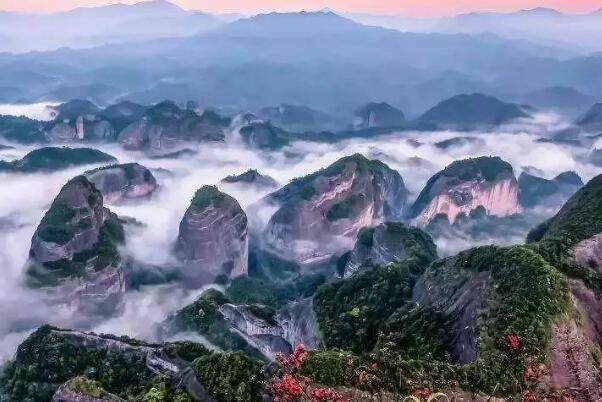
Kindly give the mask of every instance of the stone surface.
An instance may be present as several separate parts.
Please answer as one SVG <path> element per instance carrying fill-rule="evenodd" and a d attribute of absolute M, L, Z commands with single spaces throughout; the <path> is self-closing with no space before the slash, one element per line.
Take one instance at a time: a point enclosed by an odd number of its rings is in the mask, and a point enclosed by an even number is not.
<path fill-rule="evenodd" d="M 235 199 L 228 195 L 221 192 L 214 186 L 205 186 L 197 191 L 180 224 L 179 233 L 175 248 L 175 254 L 184 263 L 183 275 L 188 286 L 198 286 L 212 282 L 220 276 L 233 277 L 247 274 L 248 258 L 247 216 Z"/>
<path fill-rule="evenodd" d="M 101 192 L 106 203 L 114 203 L 128 199 L 143 198 L 147 198 L 158 188 L 157 181 L 149 169 L 136 163 L 128 163 L 130 164 L 113 165 L 89 171 L 84 174 L 91 183 Z"/>
<path fill-rule="evenodd" d="M 352 248 L 358 233 L 361 228 L 378 224 L 386 220 L 400 219 L 404 213 L 407 193 L 403 180 L 400 175 L 379 161 L 371 161 L 358 154 L 341 159 L 329 167 L 303 178 L 294 180 L 288 185 L 267 197 L 266 201 L 278 208 L 269 221 L 264 233 L 264 237 L 267 247 L 285 258 L 304 263 L 328 258 L 333 255 Z"/>

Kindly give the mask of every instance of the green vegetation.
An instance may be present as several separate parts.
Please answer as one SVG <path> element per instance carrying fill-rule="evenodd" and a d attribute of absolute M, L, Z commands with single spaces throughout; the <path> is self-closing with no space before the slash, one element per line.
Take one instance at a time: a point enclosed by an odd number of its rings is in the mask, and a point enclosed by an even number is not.
<path fill-rule="evenodd" d="M 110 155 L 95 149 L 89 148 L 46 147 L 43 147 L 30 152 L 20 160 L 8 163 L 4 163 L 2 169 L 15 172 L 28 173 L 43 171 L 52 171 L 64 169 L 74 166 L 115 161 L 116 159 Z"/>
<path fill-rule="evenodd" d="M 100 398 L 103 393 L 102 385 L 97 381 L 91 380 L 85 377 L 79 376 L 81 377 L 76 377 L 70 380 L 68 383 L 69 388 L 81 394 L 95 398 Z"/>
<path fill-rule="evenodd" d="M 227 195 L 223 193 L 215 186 L 210 186 L 206 185 L 197 190 L 192 200 L 192 205 L 196 208 L 202 209 L 212 205 L 215 207 L 219 207 L 226 199 Z"/>
<path fill-rule="evenodd" d="M 239 352 L 228 352 L 226 353 L 217 353 L 202 357 L 194 361 L 193 366 L 195 372 L 202 383 L 213 397 L 219 402 L 255 402 L 261 400 L 263 375 L 261 371 L 262 365 L 260 361 L 250 358 Z"/>
<path fill-rule="evenodd" d="M 67 203 L 62 200 L 58 200 L 52 204 L 52 205 L 43 218 L 38 228 L 37 235 L 44 241 L 59 244 L 64 244 L 71 240 L 75 233 L 72 222 L 76 215 L 74 210 L 68 207 Z M 79 227 L 79 223 L 75 225 Z"/>
<path fill-rule="evenodd" d="M 171 325 L 175 331 L 194 331 L 204 336 L 213 344 L 225 350 L 235 350 L 244 352 L 248 355 L 261 358 L 260 352 L 250 346 L 244 338 L 238 334 L 232 331 L 219 310 L 219 307 L 230 302 L 221 292 L 213 289 L 209 289 L 201 294 L 201 296 L 193 303 L 178 311 L 171 319 Z"/>
<path fill-rule="evenodd" d="M 2 137 L 9 141 L 18 143 L 27 144 L 46 142 L 46 139 L 41 122 L 22 116 L 18 116 L 0 115 L 0 137 Z"/>
<path fill-rule="evenodd" d="M 356 353 L 354 358 L 334 351 L 318 352 L 308 360 L 314 359 L 320 362 L 306 367 L 308 374 L 323 379 L 327 385 L 357 385 L 357 369 L 375 363 L 377 368 L 373 373 L 379 380 L 379 387 L 402 394 L 410 392 L 416 384 L 423 384 L 436 389 L 449 389 L 455 381 L 465 390 L 501 395 L 514 395 L 521 392 L 525 385 L 522 373 L 528 361 L 545 362 L 548 356 L 552 324 L 568 311 L 569 299 L 566 278 L 530 247 L 520 246 L 504 248 L 491 246 L 469 250 L 451 258 L 434 263 L 427 271 L 430 281 L 441 287 L 438 291 L 446 299 L 452 290 L 444 290 L 450 282 L 446 279 L 462 273 L 468 279 L 480 272 L 490 272 L 491 282 L 487 287 L 485 304 L 478 319 L 479 337 L 477 359 L 469 364 L 459 365 L 449 361 L 447 353 L 451 340 L 450 318 L 428 306 L 416 306 L 408 302 L 413 278 L 409 272 L 393 265 L 320 288 L 316 296 L 316 310 L 327 347 L 342 348 Z M 508 346 L 507 338 L 511 334 L 521 341 L 516 351 Z M 326 374 L 320 367 L 335 364 Z M 454 300 L 441 300 L 452 304 Z"/>

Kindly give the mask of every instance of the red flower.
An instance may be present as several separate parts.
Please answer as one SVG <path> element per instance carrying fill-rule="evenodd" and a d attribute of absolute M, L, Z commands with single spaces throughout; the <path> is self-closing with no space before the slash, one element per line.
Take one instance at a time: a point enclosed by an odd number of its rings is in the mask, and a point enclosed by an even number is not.
<path fill-rule="evenodd" d="M 527 390 L 522 393 L 522 401 L 525 402 L 537 402 L 539 401 L 538 397 L 535 392 L 528 390 Z"/>
<path fill-rule="evenodd" d="M 506 341 L 510 350 L 514 352 L 518 350 L 521 346 L 520 338 L 516 335 L 511 334 L 506 336 Z"/>
<path fill-rule="evenodd" d="M 304 344 L 297 344 L 292 354 L 288 356 L 286 356 L 280 353 L 276 356 L 278 363 L 284 367 L 289 369 L 298 370 L 301 366 L 305 358 L 307 353 Z"/>
<path fill-rule="evenodd" d="M 344 398 L 338 393 L 334 390 L 330 388 L 316 388 L 311 391 L 312 402 L 346 402 L 346 399 Z"/>
<path fill-rule="evenodd" d="M 281 378 L 275 380 L 272 384 L 272 392 L 274 395 L 274 401 L 293 401 L 302 395 L 303 391 L 301 386 L 294 377 L 288 374 L 284 374 Z"/>

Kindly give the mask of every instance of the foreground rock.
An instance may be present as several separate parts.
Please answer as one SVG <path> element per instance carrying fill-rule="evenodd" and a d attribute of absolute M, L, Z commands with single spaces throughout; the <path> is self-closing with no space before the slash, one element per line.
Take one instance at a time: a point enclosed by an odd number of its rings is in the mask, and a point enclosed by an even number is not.
<path fill-rule="evenodd" d="M 372 267 L 385 265 L 389 263 L 399 263 L 403 261 L 418 249 L 424 250 L 435 259 L 437 254 L 435 245 L 429 235 L 417 228 L 409 228 L 400 223 L 387 222 L 374 228 L 366 228 L 359 232 L 358 238 L 352 251 L 342 257 L 345 263 L 342 274 L 343 277 L 347 278 L 364 270 Z"/>
<path fill-rule="evenodd" d="M 521 207 L 530 208 L 537 206 L 552 207 L 561 205 L 583 185 L 581 178 L 574 172 L 564 172 L 550 180 L 536 176 L 523 172 L 519 177 L 518 181 L 519 191 L 518 197 Z"/>
<path fill-rule="evenodd" d="M 64 401 L 69 402 L 113 402 L 125 400 L 151 400 L 159 394 L 168 400 L 212 402 L 233 400 L 232 395 L 242 402 L 253 402 L 261 399 L 261 363 L 238 353 L 212 353 L 202 345 L 189 342 L 154 344 L 129 338 L 95 334 L 43 326 L 27 338 L 19 348 L 14 360 L 8 364 L 0 380 L 0 392 L 11 401 L 36 402 Z"/>
<path fill-rule="evenodd" d="M 114 165 L 103 167 L 84 173 L 88 180 L 101 192 L 106 203 L 115 203 L 129 199 L 142 198 L 148 198 L 158 188 L 157 181 L 149 169 L 136 163 L 130 163 L 128 164 Z"/>
<path fill-rule="evenodd" d="M 227 178 L 222 179 L 222 183 L 233 184 L 237 184 L 235 183 L 254 185 L 262 187 L 274 188 L 278 187 L 278 182 L 269 176 L 260 174 L 256 169 L 250 169 L 245 172 L 241 174 L 237 175 L 232 175 L 225 177 Z"/>
<path fill-rule="evenodd" d="M 291 353 L 295 345 L 302 343 L 310 349 L 317 349 L 320 345 L 320 334 L 311 298 L 290 303 L 278 310 L 259 304 L 250 304 L 238 305 L 232 304 L 228 298 L 218 291 L 212 289 L 205 292 L 192 304 L 183 308 L 162 325 L 164 335 L 169 336 L 182 332 L 196 332 L 217 347 L 226 350 L 237 350 L 267 360 L 273 360 L 277 353 Z"/>
<path fill-rule="evenodd" d="M 266 201 L 279 207 L 270 220 L 264 232 L 265 241 L 269 248 L 286 258 L 301 262 L 324 259 L 342 251 L 352 248 L 359 230 L 364 227 L 375 225 L 389 219 L 393 220 L 401 218 L 405 211 L 407 192 L 402 177 L 380 161 L 367 159 L 361 155 L 357 154 L 341 159 L 327 168 L 305 177 L 294 180 L 288 185 L 267 197 Z"/>
<path fill-rule="evenodd" d="M 98 382 L 82 377 L 77 377 L 70 380 L 64 384 L 57 390 L 52 399 L 52 402 L 125 402 L 125 400 L 107 392 L 102 388 Z"/>
<path fill-rule="evenodd" d="M 32 238 L 30 254 L 31 259 L 27 272 L 29 286 L 46 290 L 55 302 L 66 303 L 73 309 L 106 314 L 114 311 L 120 305 L 125 289 L 124 275 L 118 245 L 124 242 L 124 234 L 122 225 L 117 216 L 104 207 L 102 195 L 84 176 L 78 176 L 67 183 L 62 189 L 43 218 Z"/>
<path fill-rule="evenodd" d="M 0 171 L 24 173 L 47 172 L 55 171 L 77 166 L 94 164 L 115 162 L 116 160 L 113 156 L 92 148 L 43 147 L 30 152 L 21 159 L 16 161 L 8 162 L 0 161 Z"/>
<path fill-rule="evenodd" d="M 196 192 L 180 224 L 178 239 L 174 250 L 177 257 L 184 263 L 183 274 L 188 286 L 198 286 L 213 282 L 219 277 L 231 278 L 247 274 L 248 258 L 247 216 L 235 199 L 228 195 L 219 191 L 215 186 L 204 186 Z"/>
<path fill-rule="evenodd" d="M 480 206 L 484 207 L 487 214 L 497 216 L 505 216 L 513 214 L 519 211 L 518 198 L 518 184 L 511 165 L 497 157 L 480 157 L 478 158 L 456 161 L 437 174 L 430 178 L 412 207 L 412 215 L 419 225 L 424 225 L 437 216 L 445 214 L 452 224 L 460 214 L 468 215 L 473 210 Z"/>

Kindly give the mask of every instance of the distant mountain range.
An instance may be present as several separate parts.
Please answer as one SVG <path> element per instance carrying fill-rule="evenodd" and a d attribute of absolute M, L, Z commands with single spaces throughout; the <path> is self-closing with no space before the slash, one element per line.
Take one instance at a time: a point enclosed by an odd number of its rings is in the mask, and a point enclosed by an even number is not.
<path fill-rule="evenodd" d="M 88 99 L 102 105 L 125 99 L 145 104 L 171 99 L 178 102 L 194 100 L 200 104 L 223 108 L 233 111 L 254 110 L 279 104 L 302 105 L 326 112 L 335 118 L 347 121 L 358 107 L 372 101 L 385 102 L 403 111 L 409 119 L 415 118 L 434 104 L 461 93 L 486 93 L 508 101 L 521 102 L 524 97 L 535 94 L 540 104 L 559 103 L 561 112 L 566 107 L 557 99 L 558 91 L 540 94 L 547 89 L 561 87 L 597 101 L 602 98 L 602 53 L 572 56 L 574 52 L 519 39 L 508 39 L 492 34 L 412 33 L 361 24 L 332 12 L 269 13 L 226 23 L 215 17 L 183 10 L 164 1 L 154 1 L 130 6 L 121 5 L 83 9 L 43 16 L 19 16 L 14 18 L 39 18 L 43 21 L 88 21 L 88 31 L 101 30 L 89 21 L 106 21 L 118 13 L 121 26 L 136 31 L 141 24 L 152 39 L 130 42 L 126 33 L 115 43 L 92 48 L 74 49 L 62 48 L 55 51 L 20 54 L 0 53 L 0 103 L 62 101 L 76 98 Z M 593 102 L 576 99 L 577 106 L 569 105 L 574 116 L 581 113 Z M 159 31 L 162 26 L 169 26 L 168 33 L 175 37 L 163 38 Z M 187 25 L 184 21 L 202 20 L 208 23 Z M 80 46 L 86 47 L 86 37 L 79 34 Z M 206 31 L 194 35 L 183 32 L 194 29 Z M 166 25 L 147 23 L 158 19 L 164 20 Z M 148 16 L 147 20 L 131 20 L 141 15 Z M 114 30 L 113 36 L 126 31 Z"/>

